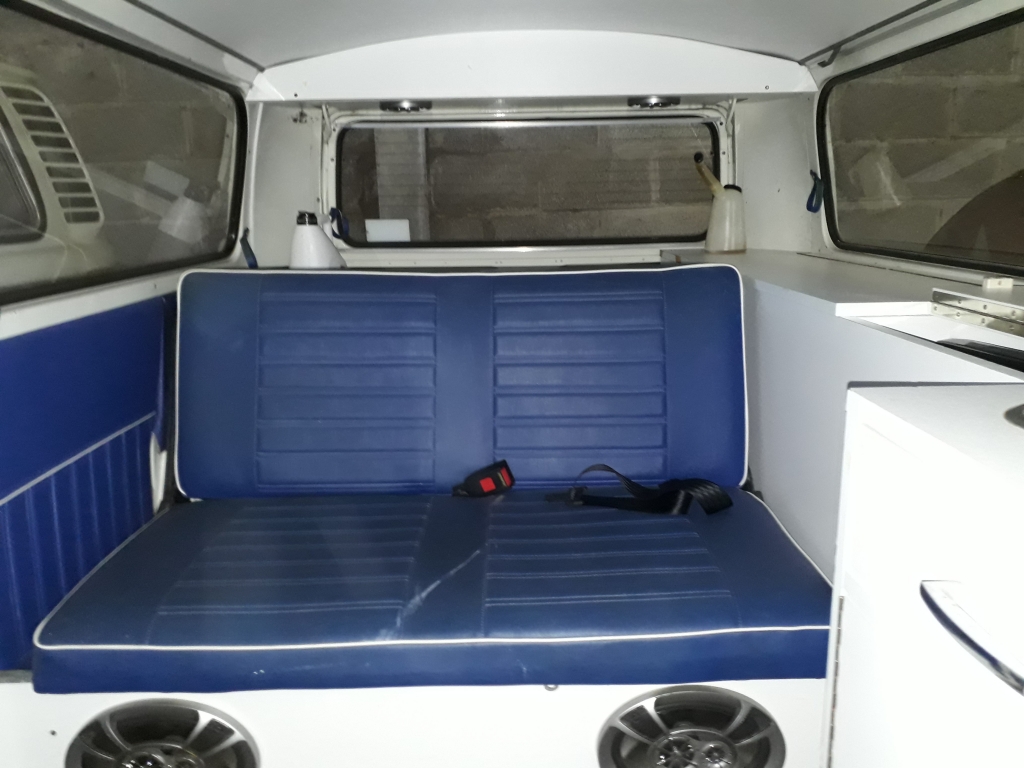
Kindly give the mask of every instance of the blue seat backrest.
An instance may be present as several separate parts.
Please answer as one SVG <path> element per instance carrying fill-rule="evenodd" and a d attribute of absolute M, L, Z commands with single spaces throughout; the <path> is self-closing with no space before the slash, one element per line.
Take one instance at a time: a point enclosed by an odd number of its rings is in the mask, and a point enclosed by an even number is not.
<path fill-rule="evenodd" d="M 313 274 L 218 271 L 188 273 L 180 288 L 178 474 L 182 491 L 196 499 L 375 492 L 446 493 L 468 473 L 501 457 L 509 461 L 520 485 L 538 487 L 564 486 L 589 464 L 603 461 L 640 480 L 701 477 L 729 486 L 742 483 L 746 469 L 746 410 L 740 277 L 731 266 L 704 266 L 663 270 L 504 275 Z"/>

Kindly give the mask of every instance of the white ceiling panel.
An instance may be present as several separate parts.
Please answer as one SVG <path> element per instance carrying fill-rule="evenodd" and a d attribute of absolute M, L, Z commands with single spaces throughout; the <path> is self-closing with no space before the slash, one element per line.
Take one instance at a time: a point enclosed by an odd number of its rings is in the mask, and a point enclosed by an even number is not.
<path fill-rule="evenodd" d="M 382 42 L 454 33 L 508 30 L 579 30 L 632 32 L 671 36 L 799 59 L 917 4 L 920 0 L 504 0 L 219 0 L 132 0 L 135 5 L 145 4 L 208 36 L 265 67 Z"/>
<path fill-rule="evenodd" d="M 524 99 L 610 97 L 649 93 L 693 97 L 715 102 L 730 96 L 749 99 L 818 90 L 807 67 L 782 59 L 701 42 L 670 37 L 618 32 L 576 31 L 504 31 L 469 33 L 416 38 L 372 45 L 271 67 L 258 76 L 247 98 L 251 101 L 363 101 L 381 99 Z M 356 71 L 359 77 L 343 76 Z"/>

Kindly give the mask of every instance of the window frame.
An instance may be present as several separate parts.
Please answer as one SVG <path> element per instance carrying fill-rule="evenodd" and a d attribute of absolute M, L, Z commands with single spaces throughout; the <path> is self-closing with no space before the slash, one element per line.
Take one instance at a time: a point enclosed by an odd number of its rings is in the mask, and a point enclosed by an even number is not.
<path fill-rule="evenodd" d="M 38 221 L 37 228 L 22 235 L 5 239 L 0 235 L 0 247 L 41 240 L 45 235 L 48 223 L 45 206 L 35 178 L 28 168 L 28 163 L 21 146 L 10 125 L 5 114 L 0 109 L 0 152 L 10 157 L 14 173 L 18 174 L 29 203 L 34 207 Z"/>
<path fill-rule="evenodd" d="M 993 262 L 937 255 L 919 251 L 911 251 L 852 243 L 842 239 L 838 225 L 832 164 L 832 146 L 828 120 L 829 97 L 836 86 L 998 31 L 1024 22 L 1024 9 L 1019 9 L 978 24 L 841 74 L 829 79 L 820 89 L 816 111 L 816 130 L 819 166 L 823 187 L 825 221 L 830 239 L 837 248 L 851 252 L 873 254 L 903 260 L 957 267 L 977 271 L 996 272 L 1011 275 L 1024 276 L 1024 267 Z"/>
<path fill-rule="evenodd" d="M 561 124 L 572 125 L 582 122 L 613 123 L 668 121 L 697 123 L 708 128 L 711 135 L 711 154 L 715 176 L 721 176 L 721 124 L 717 118 L 694 112 L 659 116 L 645 115 L 641 117 L 628 115 L 582 117 L 578 116 L 551 117 L 537 116 L 491 116 L 457 118 L 441 116 L 403 120 L 393 120 L 362 115 L 343 124 L 334 143 L 335 163 L 332 171 L 333 176 L 334 207 L 342 211 L 342 145 L 348 132 L 355 129 L 365 130 L 379 124 L 392 126 L 405 124 L 430 127 L 431 122 L 438 127 L 454 127 L 462 123 L 466 128 L 514 123 L 541 127 Z M 344 233 L 341 239 L 348 248 L 362 250 L 464 249 L 479 250 L 491 250 L 540 247 L 555 248 L 697 243 L 705 241 L 707 229 L 694 235 L 673 237 L 655 236 L 651 237 L 599 238 L 583 240 L 521 240 L 505 242 L 483 241 L 357 242 Z"/>
<path fill-rule="evenodd" d="M 78 22 L 22 0 L 0 0 L 0 6 L 112 49 L 183 77 L 212 87 L 228 95 L 235 107 L 236 128 L 234 165 L 230 191 L 231 198 L 225 244 L 221 251 L 170 262 L 86 274 L 46 283 L 21 286 L 0 287 L 0 307 L 10 304 L 128 280 L 149 275 L 173 271 L 227 258 L 233 253 L 239 238 L 246 159 L 248 148 L 248 116 L 243 92 L 236 86 Z M 40 206 L 42 225 L 45 230 L 46 210 Z M 29 175 L 30 183 L 35 185 L 36 181 Z M 6 247 L 16 243 L 4 243 L 0 247 Z"/>

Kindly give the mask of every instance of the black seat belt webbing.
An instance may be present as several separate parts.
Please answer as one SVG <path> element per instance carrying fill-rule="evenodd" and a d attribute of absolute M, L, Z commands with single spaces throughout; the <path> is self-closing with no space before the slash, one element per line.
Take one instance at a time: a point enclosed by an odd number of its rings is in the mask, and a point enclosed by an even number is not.
<path fill-rule="evenodd" d="M 642 485 L 625 476 L 606 464 L 593 464 L 579 474 L 573 487 L 566 493 L 550 494 L 545 498 L 549 501 L 562 501 L 570 505 L 598 506 L 624 510 L 673 515 L 687 514 L 691 502 L 696 501 L 708 515 L 732 507 L 733 501 L 722 488 L 713 482 L 701 479 L 670 479 L 654 488 Z M 588 473 L 598 471 L 612 473 L 632 496 L 630 497 L 587 494 L 587 487 L 579 484 L 579 480 Z"/>

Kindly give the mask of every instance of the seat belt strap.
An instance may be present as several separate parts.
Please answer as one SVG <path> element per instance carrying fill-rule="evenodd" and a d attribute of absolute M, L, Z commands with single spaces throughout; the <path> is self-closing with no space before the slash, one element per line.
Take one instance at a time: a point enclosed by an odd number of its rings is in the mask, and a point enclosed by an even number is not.
<path fill-rule="evenodd" d="M 702 479 L 671 479 L 653 488 L 637 483 L 605 464 L 596 464 L 588 467 L 580 473 L 569 492 L 549 495 L 545 498 L 550 501 L 560 501 L 573 506 L 598 506 L 633 511 L 672 515 L 686 514 L 692 502 L 696 501 L 707 514 L 712 514 L 731 507 L 733 503 L 731 498 L 718 484 Z M 631 495 L 630 497 L 587 494 L 587 487 L 580 484 L 580 478 L 591 472 L 605 472 L 613 474 Z"/>

